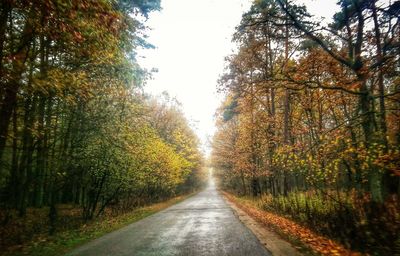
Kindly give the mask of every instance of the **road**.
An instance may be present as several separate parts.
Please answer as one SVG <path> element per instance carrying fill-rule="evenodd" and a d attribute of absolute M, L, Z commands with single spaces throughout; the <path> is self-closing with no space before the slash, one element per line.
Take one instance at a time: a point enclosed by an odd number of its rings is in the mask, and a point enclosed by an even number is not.
<path fill-rule="evenodd" d="M 205 255 L 220 256 L 224 255 L 235 256 L 266 256 L 271 255 L 260 243 L 254 235 L 240 221 L 217 191 L 214 182 L 210 179 L 208 186 L 205 190 L 175 205 L 139 221 L 97 239 L 70 252 L 69 256 L 76 255 L 95 256 L 110 255 L 114 256 L 121 255 L 144 255 L 148 256 L 181 255 Z"/>

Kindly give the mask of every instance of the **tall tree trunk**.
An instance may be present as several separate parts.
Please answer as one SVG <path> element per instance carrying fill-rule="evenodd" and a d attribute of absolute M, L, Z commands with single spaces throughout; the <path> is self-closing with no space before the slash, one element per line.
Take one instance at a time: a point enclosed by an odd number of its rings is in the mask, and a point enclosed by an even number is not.
<path fill-rule="evenodd" d="M 385 93 L 383 73 L 382 67 L 383 66 L 379 65 L 378 79 L 379 101 L 379 118 L 380 130 L 381 134 L 380 135 L 383 143 L 385 147 L 385 151 L 387 151 L 388 144 L 387 137 L 386 111 L 385 106 Z M 377 62 L 381 64 L 383 57 L 383 53 L 381 45 L 381 35 L 377 16 L 377 12 L 375 4 L 375 1 L 372 1 L 372 14 L 374 22 L 374 28 L 376 44 L 376 54 Z"/>
<path fill-rule="evenodd" d="M 18 189 L 17 191 L 19 179 L 18 158 L 18 121 L 17 108 L 14 109 L 13 118 L 13 132 L 12 153 L 12 158 L 10 178 L 9 190 L 11 195 L 9 199 L 13 208 L 17 208 L 17 204 L 16 203 L 18 199 Z"/>
<path fill-rule="evenodd" d="M 37 152 L 36 156 L 37 158 L 36 171 L 35 180 L 36 178 L 34 193 L 34 203 L 36 207 L 41 207 L 43 202 L 44 178 L 45 171 L 46 166 L 45 164 L 47 156 L 47 149 L 45 144 L 46 140 L 47 133 L 47 129 L 45 129 L 46 107 L 46 104 L 49 92 L 40 92 L 38 98 L 39 96 L 38 115 L 38 129 Z M 47 49 L 47 42 L 46 38 L 42 35 L 40 35 L 40 78 L 43 82 L 47 76 L 47 61 L 48 59 L 46 51 Z M 43 28 L 46 24 L 42 24 Z"/>
<path fill-rule="evenodd" d="M 42 93 L 40 96 L 38 110 L 38 132 L 39 136 L 37 141 L 36 166 L 34 196 L 34 205 L 37 207 L 41 207 L 43 202 L 43 191 L 45 168 L 45 151 L 44 138 L 46 131 L 44 131 L 45 111 L 45 107 L 46 99 Z"/>
<path fill-rule="evenodd" d="M 361 88 L 360 92 L 363 92 L 360 96 L 361 123 L 363 131 L 364 137 L 364 142 L 368 150 L 373 142 L 373 112 L 371 108 L 371 99 L 370 94 L 367 87 L 365 79 L 364 79 L 360 81 L 361 83 Z M 369 163 L 369 189 L 371 193 L 371 197 L 373 202 L 379 203 L 383 202 L 383 196 L 382 192 L 383 188 L 382 183 L 382 174 L 379 169 L 374 167 L 372 163 Z"/>
<path fill-rule="evenodd" d="M 290 108 L 290 93 L 289 89 L 285 88 L 284 105 L 284 143 L 288 143 L 290 139 L 290 126 L 289 122 Z M 289 57 L 289 29 L 287 24 L 285 27 L 285 65 L 284 67 L 285 71 L 283 72 L 287 72 L 287 68 Z M 286 1 L 285 3 L 287 7 L 287 0 Z M 286 18 L 286 23 L 288 23 L 288 21 Z"/>
<path fill-rule="evenodd" d="M 20 177 L 18 190 L 20 194 L 18 202 L 19 211 L 19 215 L 21 216 L 25 215 L 27 205 L 28 195 L 32 179 L 32 165 L 34 148 L 32 131 L 34 130 L 34 124 L 37 100 L 37 96 L 31 96 L 34 100 L 27 100 L 25 104 L 24 125 L 23 135 L 22 140 L 22 150 L 19 168 Z"/>
<path fill-rule="evenodd" d="M 15 56 L 12 61 L 12 71 L 9 80 L 5 84 L 1 83 L 0 85 L 4 86 L 4 96 L 2 101 L 0 104 L 0 159 L 1 161 L 4 151 L 8 135 L 8 130 L 11 118 L 12 113 L 16 105 L 17 99 L 17 94 L 19 90 L 20 85 L 20 81 L 24 72 L 26 68 L 25 63 L 28 57 L 29 49 L 33 36 L 34 31 L 30 22 L 29 19 L 34 13 L 34 9 L 32 8 L 23 29 L 22 36 L 18 46 L 16 52 L 13 52 L 13 56 Z"/>

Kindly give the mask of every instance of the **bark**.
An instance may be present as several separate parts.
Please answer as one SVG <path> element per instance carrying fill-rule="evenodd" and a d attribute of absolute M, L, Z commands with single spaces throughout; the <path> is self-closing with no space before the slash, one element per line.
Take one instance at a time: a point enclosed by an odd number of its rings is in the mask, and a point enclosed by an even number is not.
<path fill-rule="evenodd" d="M 385 102 L 385 93 L 383 73 L 382 67 L 380 64 L 379 68 L 378 77 L 379 102 L 379 111 L 380 113 L 379 118 L 380 122 L 381 138 L 385 147 L 386 151 L 388 146 L 387 135 L 386 113 Z M 377 16 L 377 12 L 375 4 L 375 1 L 372 1 L 372 15 L 374 23 L 374 28 L 376 44 L 376 53 L 377 63 L 381 63 L 383 59 L 383 53 L 381 43 L 381 35 Z"/>
<path fill-rule="evenodd" d="M 45 143 L 45 137 L 47 136 L 47 132 L 45 128 L 46 108 L 47 97 L 46 97 L 45 93 L 39 93 L 38 98 L 39 98 L 38 113 L 38 132 L 39 136 L 37 142 L 37 155 L 36 172 L 35 176 L 36 179 L 34 193 L 34 205 L 37 207 L 41 207 L 43 202 L 44 179 L 46 164 L 45 164 L 47 156 L 47 149 Z M 40 37 L 40 79 L 45 81 L 47 73 L 47 56 L 46 52 L 47 42 L 42 34 Z"/>
<path fill-rule="evenodd" d="M 32 96 L 33 100 L 27 100 L 25 104 L 24 125 L 23 135 L 22 140 L 22 151 L 19 166 L 19 174 L 20 174 L 18 186 L 19 196 L 18 201 L 19 213 L 20 217 L 25 215 L 28 201 L 28 194 L 32 180 L 32 167 L 34 147 L 34 139 L 32 133 L 34 129 L 33 125 L 35 120 L 36 105 L 37 97 Z"/>
<path fill-rule="evenodd" d="M 290 127 L 289 123 L 290 113 L 290 93 L 289 89 L 285 88 L 284 107 L 284 139 L 284 143 L 288 143 L 290 139 Z M 289 28 L 287 24 L 285 27 L 285 72 L 287 71 L 287 67 L 289 58 Z M 286 0 L 285 5 L 287 8 L 287 0 Z M 288 23 L 287 19 L 286 18 L 286 23 Z"/>
<path fill-rule="evenodd" d="M 19 180 L 18 157 L 19 157 L 18 152 L 18 120 L 17 109 L 14 109 L 13 118 L 13 134 L 12 151 L 12 155 L 11 174 L 9 187 L 10 195 L 10 203 L 13 208 L 17 208 L 17 204 L 16 203 L 18 199 L 18 191 L 17 189 Z"/>
<path fill-rule="evenodd" d="M 28 57 L 29 49 L 31 42 L 33 38 L 33 28 L 30 20 L 29 19 L 34 13 L 33 7 L 30 12 L 29 16 L 24 26 L 21 40 L 18 46 L 16 51 L 12 54 L 14 57 L 12 63 L 12 71 L 10 75 L 10 79 L 4 85 L 4 96 L 2 101 L 0 104 L 0 159 L 2 158 L 5 148 L 8 135 L 8 130 L 11 118 L 12 113 L 16 105 L 17 99 L 17 94 L 19 90 L 21 78 L 26 69 L 25 63 Z"/>
<path fill-rule="evenodd" d="M 46 99 L 41 94 L 38 109 L 38 133 L 40 134 L 37 143 L 37 152 L 36 167 L 35 180 L 36 178 L 35 186 L 34 199 L 35 197 L 34 204 L 37 207 L 41 207 L 43 203 L 43 192 L 45 168 L 45 161 L 46 155 L 45 151 L 44 138 L 46 131 L 44 131 L 45 107 Z"/>

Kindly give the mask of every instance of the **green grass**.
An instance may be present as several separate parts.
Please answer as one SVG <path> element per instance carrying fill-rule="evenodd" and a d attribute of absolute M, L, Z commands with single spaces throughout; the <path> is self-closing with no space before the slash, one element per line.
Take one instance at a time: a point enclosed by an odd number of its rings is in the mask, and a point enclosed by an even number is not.
<path fill-rule="evenodd" d="M 191 194 L 177 197 L 166 201 L 148 206 L 138 208 L 128 213 L 120 215 L 116 217 L 107 217 L 95 220 L 84 225 L 79 228 L 58 233 L 52 236 L 38 237 L 32 241 L 15 250 L 11 250 L 4 253 L 4 255 L 15 256 L 21 255 L 44 256 L 61 255 L 66 253 L 74 248 L 97 238 L 101 236 L 135 222 L 162 210 L 172 205 L 182 201 L 194 194 L 194 193 Z"/>

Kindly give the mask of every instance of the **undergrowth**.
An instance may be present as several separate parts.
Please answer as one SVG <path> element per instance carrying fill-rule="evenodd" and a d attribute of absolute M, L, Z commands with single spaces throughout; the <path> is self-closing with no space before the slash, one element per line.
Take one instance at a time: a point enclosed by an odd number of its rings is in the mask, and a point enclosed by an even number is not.
<path fill-rule="evenodd" d="M 400 206 L 397 198 L 391 198 L 381 205 L 373 204 L 367 196 L 361 197 L 357 195 L 351 195 L 322 193 L 314 191 L 300 192 L 290 193 L 286 196 L 280 196 L 264 195 L 259 198 L 251 198 L 258 207 L 264 210 L 282 215 L 306 226 L 318 233 L 322 235 L 327 236 L 343 244 L 348 248 L 352 249 L 373 255 L 400 255 Z"/>

